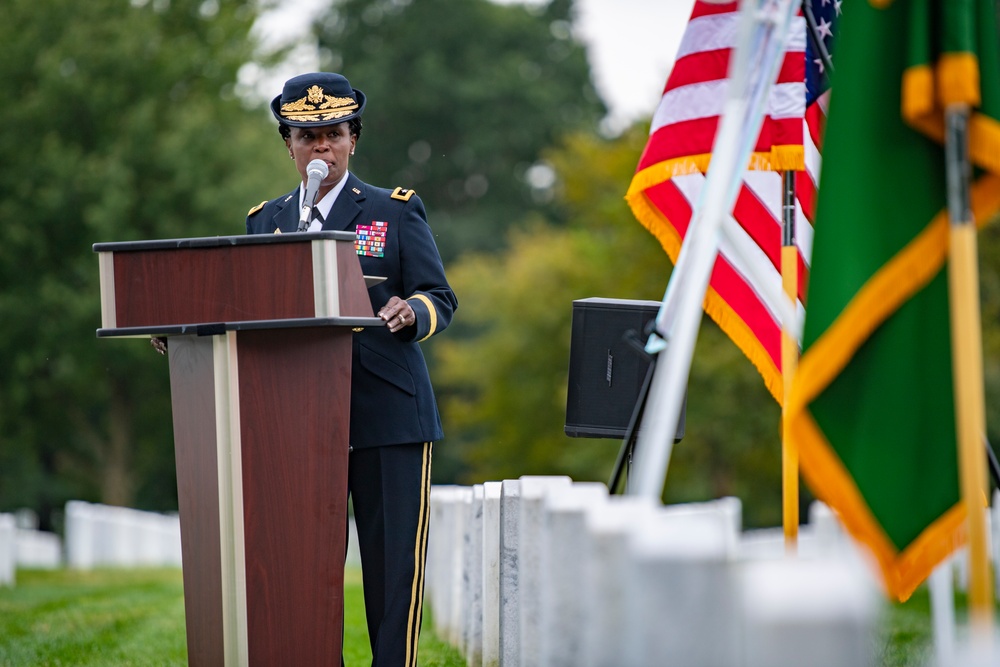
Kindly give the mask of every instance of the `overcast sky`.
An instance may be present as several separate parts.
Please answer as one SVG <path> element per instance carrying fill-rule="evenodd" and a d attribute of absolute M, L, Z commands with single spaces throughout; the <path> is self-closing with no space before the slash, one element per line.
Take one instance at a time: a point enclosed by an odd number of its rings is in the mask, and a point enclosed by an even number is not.
<path fill-rule="evenodd" d="M 694 0 L 575 0 L 578 13 L 577 29 L 581 38 L 587 45 L 596 84 L 611 111 L 608 121 L 611 129 L 616 130 L 639 118 L 652 115 L 669 71 Z M 294 39 L 307 31 L 310 21 L 329 4 L 329 0 L 285 0 L 279 8 L 264 15 L 258 25 L 261 35 L 268 40 L 282 41 Z M 296 52 L 294 60 L 263 83 L 264 89 L 277 92 L 285 79 L 295 74 L 317 68 L 316 56 L 308 47 Z M 523 0 L 493 0 L 506 3 L 519 2 Z M 248 78 L 256 78 L 256 73 L 246 72 Z M 545 0 L 527 0 L 535 4 Z"/>

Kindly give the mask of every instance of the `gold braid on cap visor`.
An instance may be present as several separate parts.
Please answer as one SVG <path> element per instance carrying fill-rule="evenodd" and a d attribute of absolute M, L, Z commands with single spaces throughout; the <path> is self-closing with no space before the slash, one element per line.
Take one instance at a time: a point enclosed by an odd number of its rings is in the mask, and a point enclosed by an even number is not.
<path fill-rule="evenodd" d="M 358 104 L 353 98 L 345 97 L 328 96 L 320 86 L 314 85 L 306 91 L 308 95 L 296 101 L 287 103 L 281 106 L 281 116 L 288 119 L 304 121 L 320 121 L 333 120 L 350 114 L 358 108 Z"/>

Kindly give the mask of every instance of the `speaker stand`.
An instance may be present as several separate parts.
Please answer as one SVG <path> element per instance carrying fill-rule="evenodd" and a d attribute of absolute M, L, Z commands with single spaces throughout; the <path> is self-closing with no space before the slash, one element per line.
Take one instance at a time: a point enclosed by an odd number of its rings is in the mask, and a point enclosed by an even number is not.
<path fill-rule="evenodd" d="M 621 492 L 627 491 L 628 477 L 630 472 L 636 441 L 638 426 L 641 422 L 648 396 L 649 389 L 656 364 L 657 357 L 647 353 L 639 340 L 634 330 L 630 330 L 626 335 L 626 340 L 638 349 L 639 353 L 649 358 L 649 365 L 628 425 L 608 486 L 609 492 L 614 494 L 621 480 L 623 472 L 625 473 L 625 485 Z"/>

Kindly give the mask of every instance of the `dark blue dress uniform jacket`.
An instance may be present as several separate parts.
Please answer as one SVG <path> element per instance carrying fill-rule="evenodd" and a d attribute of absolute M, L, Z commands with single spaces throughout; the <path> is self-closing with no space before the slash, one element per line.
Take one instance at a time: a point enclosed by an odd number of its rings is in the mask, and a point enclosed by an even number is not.
<path fill-rule="evenodd" d="M 458 302 L 446 279 L 442 262 L 430 229 L 422 202 L 414 193 L 399 189 L 393 191 L 368 185 L 350 173 L 323 226 L 324 230 L 356 232 L 357 226 L 383 222 L 386 233 L 383 257 L 370 252 L 359 257 L 364 275 L 384 276 L 386 280 L 368 289 L 374 314 L 394 295 L 406 299 L 415 313 L 416 323 L 392 334 L 386 327 L 369 327 L 354 336 L 353 347 L 351 419 L 351 447 L 359 448 L 408 443 L 432 442 L 444 436 L 427 367 L 418 342 L 447 328 Z M 298 188 L 251 211 L 246 220 L 247 234 L 295 233 L 298 226 L 298 192 Z"/>

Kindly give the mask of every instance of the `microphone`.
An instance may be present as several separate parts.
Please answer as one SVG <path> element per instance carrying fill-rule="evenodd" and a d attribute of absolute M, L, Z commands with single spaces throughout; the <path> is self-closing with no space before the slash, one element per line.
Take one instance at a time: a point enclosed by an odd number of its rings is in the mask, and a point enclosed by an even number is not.
<path fill-rule="evenodd" d="M 326 163 L 319 159 L 314 159 L 308 163 L 306 171 L 307 179 L 298 228 L 299 232 L 306 231 L 310 224 L 311 212 L 317 196 L 319 187 L 323 179 L 327 177 L 329 169 Z"/>

